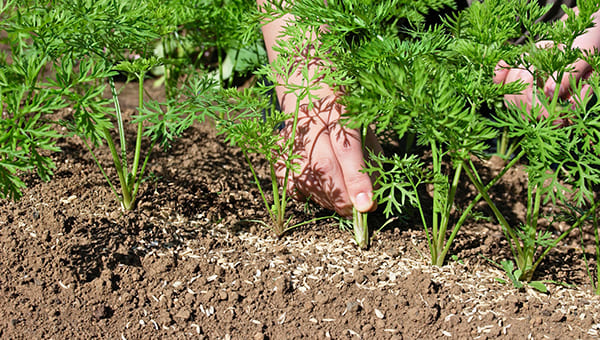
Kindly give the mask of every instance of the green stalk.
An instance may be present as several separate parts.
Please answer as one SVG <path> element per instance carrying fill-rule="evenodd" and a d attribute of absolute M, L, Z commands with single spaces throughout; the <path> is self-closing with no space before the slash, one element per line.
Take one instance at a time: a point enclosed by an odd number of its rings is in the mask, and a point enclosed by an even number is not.
<path fill-rule="evenodd" d="M 426 218 L 425 219 L 425 215 L 421 202 L 417 194 L 417 204 L 419 212 L 423 225 L 428 245 L 431 245 L 433 241 L 432 240 Z M 417 185 L 409 178 L 412 187 L 414 192 L 418 192 L 417 189 Z M 434 258 L 430 247 L 430 255 L 432 255 L 432 259 Z"/>
<path fill-rule="evenodd" d="M 137 193 L 140 185 L 141 183 L 141 178 L 145 171 L 146 166 L 148 161 L 150 157 L 151 152 L 156 142 L 155 140 L 151 145 L 147 153 L 145 158 L 140 172 L 140 177 L 139 175 L 140 180 L 135 181 L 134 189 L 132 195 L 132 201 L 135 202 L 135 198 L 137 197 Z"/>
<path fill-rule="evenodd" d="M 533 200 L 532 195 L 533 197 L 533 190 L 531 185 L 529 185 L 529 181 L 528 179 L 527 196 L 527 202 L 526 215 L 525 222 L 528 226 L 530 224 L 532 212 L 533 208 L 532 209 Z"/>
<path fill-rule="evenodd" d="M 600 204 L 600 199 L 593 204 L 593 206 L 583 215 L 568 229 L 564 232 L 547 247 L 544 251 L 538 258 L 532 266 L 531 272 L 533 273 L 537 267 L 548 253 L 574 229 L 579 227 L 579 225 L 583 223 L 593 212 L 595 213 L 598 208 Z M 597 246 L 598 248 L 598 243 Z"/>
<path fill-rule="evenodd" d="M 285 229 L 284 223 L 284 219 L 287 202 L 287 189 L 290 167 L 286 166 L 285 168 L 283 184 L 282 185 L 282 190 L 281 199 L 278 206 L 277 217 L 278 223 L 281 223 L 281 235 Z M 297 98 L 296 105 L 293 120 L 291 136 L 286 142 L 287 154 L 287 159 L 290 160 L 293 155 L 294 145 L 300 107 L 300 98 Z M 276 187 L 277 181 L 275 180 L 274 184 L 274 188 L 278 188 Z M 274 193 L 280 191 L 278 190 L 274 190 Z"/>
<path fill-rule="evenodd" d="M 268 201 L 260 184 L 260 182 L 255 170 L 250 159 L 246 150 L 242 148 L 242 151 L 246 160 L 246 161 L 249 166 L 255 182 L 256 183 L 259 190 L 259 192 L 268 212 L 270 217 L 272 221 L 276 221 L 276 218 L 274 216 Z M 277 191 L 278 190 L 274 190 L 274 196 L 276 195 Z M 275 172 L 272 168 L 271 173 L 272 174 Z M 271 175 L 272 183 L 274 180 L 272 175 Z M 275 184 L 276 182 L 276 177 L 275 179 Z"/>
<path fill-rule="evenodd" d="M 104 136 L 110 149 L 113 160 L 118 176 L 121 187 L 122 195 L 121 201 L 125 209 L 128 210 L 131 208 L 131 198 L 130 193 L 128 188 L 120 159 L 110 132 L 107 128 L 103 129 Z"/>
<path fill-rule="evenodd" d="M 273 162 L 270 162 L 269 166 L 270 168 L 270 172 L 271 182 L 273 194 L 273 206 L 276 210 L 272 212 L 272 208 L 267 204 L 267 208 L 270 212 L 271 219 L 274 223 L 273 230 L 277 236 L 281 236 L 285 228 L 284 225 L 285 207 L 282 203 L 280 195 L 279 190 L 275 167 Z M 284 192 L 288 189 L 284 186 L 283 190 Z"/>
<path fill-rule="evenodd" d="M 528 186 L 528 200 L 526 222 L 525 226 L 526 230 L 524 230 L 525 236 L 528 240 L 535 240 L 539 216 L 539 211 L 541 207 L 541 199 L 542 195 L 539 187 L 532 188 L 531 186 Z M 516 258 L 517 266 L 522 272 L 521 276 L 518 280 L 526 281 L 530 281 L 533 273 L 533 259 L 535 254 L 536 248 L 535 242 L 524 242 L 523 247 L 523 255 Z"/>
<path fill-rule="evenodd" d="M 481 199 L 483 196 L 480 192 L 471 202 L 463 212 L 457 222 L 454 226 L 452 231 L 439 257 L 441 258 L 443 263 L 453 241 L 458 232 L 474 207 Z M 511 160 L 502 170 L 502 171 L 493 178 L 484 188 L 486 192 L 511 168 L 512 168 L 525 153 L 523 150 L 518 155 Z"/>
<path fill-rule="evenodd" d="M 531 224 L 531 225 L 535 231 L 537 228 L 539 217 L 539 213 L 541 208 L 541 204 L 542 194 L 539 189 L 539 187 L 537 187 L 535 192 L 534 201 L 533 214 Z"/>
<path fill-rule="evenodd" d="M 516 249 L 516 254 L 514 249 L 511 245 L 511 250 L 516 259 L 523 258 L 524 255 L 522 247 L 518 241 L 519 239 L 502 214 L 493 202 L 487 192 L 487 189 L 477 180 L 468 167 L 465 167 L 465 172 L 471 181 L 477 189 L 479 193 L 481 193 L 483 198 L 494 213 L 498 221 L 509 236 L 509 243 L 513 244 Z"/>
<path fill-rule="evenodd" d="M 128 166 L 127 159 L 125 131 L 124 127 L 122 114 L 119 103 L 118 96 L 114 83 L 114 79 L 111 77 L 109 77 L 109 82 L 117 119 L 118 129 L 121 151 L 120 162 L 119 162 L 122 173 L 123 172 L 126 183 L 128 179 Z"/>
<path fill-rule="evenodd" d="M 530 225 L 526 226 L 529 238 L 534 239 L 536 238 L 536 235 L 539 217 L 539 212 L 541 208 L 541 202 L 542 194 L 537 187 L 534 196 L 534 203 L 532 220 Z M 524 266 L 520 268 L 525 273 L 526 269 L 532 265 L 536 248 L 535 243 L 526 249 L 527 256 L 526 257 Z"/>
<path fill-rule="evenodd" d="M 452 207 L 454 203 L 455 195 L 458 185 L 462 168 L 463 163 L 461 163 L 456 167 L 454 176 L 448 196 L 446 203 L 446 208 L 443 214 L 436 246 L 436 252 L 437 256 L 434 260 L 434 265 L 439 266 L 443 265 L 445 253 L 444 255 L 443 251 L 444 247 L 444 243 L 446 239 L 445 236 L 449 222 Z"/>
<path fill-rule="evenodd" d="M 233 83 L 234 73 L 238 63 L 239 55 L 239 49 L 237 49 L 236 52 L 235 56 L 234 63 L 231 76 L 229 77 L 228 84 L 229 87 L 232 87 Z"/>
<path fill-rule="evenodd" d="M 354 238 L 358 246 L 362 249 L 366 249 L 369 244 L 368 225 L 367 221 L 368 213 L 364 213 L 360 212 L 353 207 L 353 230 Z"/>
<path fill-rule="evenodd" d="M 139 164 L 141 153 L 141 148 L 143 132 L 143 124 L 141 121 L 138 123 L 137 130 L 136 143 L 134 155 L 134 160 L 131 173 L 132 174 L 131 183 L 128 183 L 130 187 L 134 186 L 138 179 L 138 172 L 137 172 Z M 138 75 L 138 106 L 141 110 L 144 104 L 143 97 L 144 87 L 144 83 L 145 72 L 143 72 Z"/>
<path fill-rule="evenodd" d="M 507 156 L 508 140 L 509 140 L 508 136 L 508 132 L 506 128 L 504 128 L 500 138 L 499 142 L 497 142 L 497 153 L 503 156 Z"/>
<path fill-rule="evenodd" d="M 438 214 L 441 210 L 439 206 L 439 202 L 438 195 L 441 193 L 436 189 L 436 185 L 434 182 L 433 197 L 433 212 L 431 230 L 431 234 L 432 238 L 430 244 L 429 242 L 430 251 L 432 258 L 432 263 L 437 257 L 437 252 L 435 246 L 439 237 L 439 227 Z M 434 174 L 441 173 L 441 157 L 438 153 L 437 147 L 435 142 L 431 142 L 432 157 L 433 169 Z"/>

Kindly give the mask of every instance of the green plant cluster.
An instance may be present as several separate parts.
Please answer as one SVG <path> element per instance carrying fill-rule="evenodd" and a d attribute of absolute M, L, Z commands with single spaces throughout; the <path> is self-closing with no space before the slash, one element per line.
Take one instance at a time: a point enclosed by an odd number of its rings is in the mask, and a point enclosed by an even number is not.
<path fill-rule="evenodd" d="M 56 152 L 57 125 L 65 127 L 68 136 L 76 135 L 82 140 L 124 209 L 133 209 L 153 147 L 159 145 L 165 148 L 191 124 L 211 113 L 211 103 L 196 95 L 224 84 L 222 56 L 227 52 L 243 55 L 239 32 L 242 18 L 251 6 L 256 7 L 251 1 L 208 1 L 102 0 L 98 1 L 78 0 L 40 1 L 5 1 L 0 12 L 3 36 L 2 43 L 5 48 L 0 61 L 1 101 L 3 109 L 0 176 L 0 192 L 2 196 L 19 197 L 24 186 L 19 174 L 35 168 L 42 179 L 49 179 L 54 167 L 49 152 Z M 138 83 L 138 111 L 127 121 L 120 107 L 119 99 L 120 91 L 115 85 L 116 76 Z M 151 97 L 144 91 L 144 81 L 151 76 L 162 76 L 159 80 L 165 83 L 167 101 L 161 102 Z M 101 164 L 96 154 L 103 143 L 108 145 L 113 161 L 111 165 Z M 253 64 L 245 61 L 230 67 L 227 73 L 247 71 Z M 69 106 L 73 111 L 66 119 L 58 120 L 49 115 Z M 252 35 L 248 29 L 244 38 L 259 41 L 259 32 L 257 28 Z M 127 137 L 128 122 L 135 126 L 135 138 Z M 115 169 L 118 185 L 106 167 Z M 142 151 L 144 137 L 149 140 L 149 146 Z M 218 63 L 205 60 L 217 54 Z M 214 18 L 219 15 L 229 26 Z"/>
<path fill-rule="evenodd" d="M 298 170 L 293 144 L 301 104 L 292 113 L 276 110 L 275 86 L 282 86 L 310 104 L 318 98 L 312 93 L 324 83 L 345 93 L 341 101 L 346 109 L 344 124 L 364 132 L 371 126 L 385 143 L 390 138 L 401 141 L 404 150 L 389 154 L 370 154 L 365 171 L 375 177 L 375 199 L 388 218 L 412 216 L 423 226 L 432 265 L 444 265 L 463 224 L 476 213 L 474 208 L 484 201 L 503 230 L 513 256 L 499 261 L 513 286 L 546 289 L 544 283 L 535 281 L 538 264 L 574 229 L 593 228 L 596 241 L 596 271 L 588 270 L 596 292 L 600 294 L 600 239 L 597 218 L 600 159 L 600 107 L 595 94 L 600 93 L 600 75 L 596 73 L 580 82 L 572 81 L 571 101 L 544 94 L 537 81 L 534 87 L 535 104 L 532 109 L 504 103 L 503 97 L 526 89 L 526 83 L 495 84 L 492 80 L 499 61 L 530 72 L 533 79 L 562 79 L 576 60 L 584 59 L 596 70 L 600 70 L 600 56 L 572 48 L 574 39 L 592 26 L 591 15 L 600 9 L 600 1 L 577 1 L 579 15 L 565 7 L 568 20 L 550 23 L 537 20 L 550 9 L 527 0 L 486 0 L 458 10 L 453 0 L 342 0 L 332 1 L 314 0 L 274 1 L 258 10 L 255 0 L 160 1 L 156 0 L 6 0 L 0 6 L 0 106 L 2 110 L 0 145 L 0 197 L 19 198 L 25 185 L 21 174 L 34 170 L 44 181 L 51 178 L 58 138 L 77 136 L 83 141 L 124 210 L 133 209 L 154 146 L 166 147 L 196 121 L 210 117 L 226 140 L 241 148 L 271 220 L 259 221 L 279 236 L 308 221 L 296 223 L 288 210 L 290 199 L 286 190 L 291 173 Z M 500 207 L 511 203 L 491 193 L 503 176 L 518 163 L 525 166 L 527 176 L 526 219 L 517 222 L 506 217 Z M 280 56 L 269 65 L 260 32 L 261 25 L 290 14 L 291 19 L 276 49 Z M 138 107 L 130 119 L 121 111 L 116 77 L 138 84 Z M 358 246 L 368 248 L 370 233 L 366 215 L 355 212 L 351 228 Z M 166 100 L 161 102 L 150 97 L 143 88 L 150 79 L 165 86 Z M 494 155 L 504 158 L 504 167 L 490 178 L 481 160 Z M 252 153 L 266 159 L 269 188 L 263 187 Z M 102 165 L 97 154 L 106 144 L 114 162 Z M 568 215 L 569 229 L 557 234 L 552 224 Z M 304 84 L 292 83 L 289 76 L 296 71 L 304 75 Z M 292 130 L 287 140 L 279 132 L 284 123 Z M 461 190 L 470 185 L 477 194 L 467 198 Z M 539 48 L 538 41 L 552 41 L 552 47 Z M 57 120 L 55 114 L 68 108 L 70 113 Z M 318 72 L 309 72 L 308 65 L 319 64 Z M 543 207 L 553 207 L 550 216 L 543 215 Z M 238 80 L 246 80 L 249 85 L 239 90 Z M 593 91 L 582 97 L 582 88 L 589 86 Z"/>
<path fill-rule="evenodd" d="M 378 175 L 375 183 L 376 199 L 387 216 L 401 216 L 415 208 L 425 232 L 433 265 L 443 265 L 461 226 L 471 216 L 477 203 L 485 201 L 504 231 L 514 257 L 499 264 L 515 282 L 531 282 L 541 261 L 573 229 L 579 227 L 595 213 L 597 205 L 595 190 L 598 186 L 598 108 L 594 95 L 580 96 L 582 86 L 588 85 L 597 93 L 598 77 L 594 76 L 572 85 L 572 103 L 559 98 L 558 91 L 549 98 L 535 85 L 536 106 L 530 111 L 524 106 L 504 105 L 503 95 L 518 93 L 526 88 L 524 83 L 494 84 L 492 79 L 499 61 L 530 71 L 534 80 L 552 78 L 559 81 L 577 59 L 586 59 L 596 70 L 598 57 L 589 55 L 576 48 L 563 48 L 559 46 L 573 46 L 574 39 L 592 26 L 591 15 L 600 9 L 598 1 L 578 1 L 579 15 L 565 7 L 568 20 L 550 23 L 539 20 L 549 9 L 531 1 L 517 0 L 511 1 L 489 0 L 475 3 L 467 9 L 454 11 L 436 23 L 427 22 L 426 15 L 429 11 L 454 8 L 454 1 L 337 1 L 299 0 L 292 2 L 277 2 L 263 9 L 267 21 L 290 14 L 296 19 L 285 28 L 286 39 L 277 46 L 281 57 L 273 63 L 273 81 L 310 99 L 312 82 L 298 88 L 286 82 L 285 76 L 298 58 L 306 58 L 306 47 L 312 48 L 309 58 L 328 62 L 322 65 L 321 81 L 346 92 L 342 102 L 347 108 L 346 125 L 365 131 L 366 126 L 374 127 L 380 136 L 391 136 L 406 143 L 406 151 L 390 155 L 370 155 L 370 166 L 364 171 Z M 526 220 L 511 224 L 498 206 L 508 204 L 488 193 L 515 164 L 524 164 L 527 176 Z M 480 159 L 484 159 L 495 153 L 506 159 L 504 168 L 493 178 L 483 179 Z M 551 224 L 560 217 L 558 202 L 573 208 L 568 213 L 574 218 L 568 231 L 555 235 Z M 457 206 L 456 197 L 467 182 L 477 188 L 477 195 L 463 206 Z M 556 206 L 553 216 L 542 216 L 542 208 L 548 205 Z M 551 41 L 554 47 L 540 48 L 535 44 L 543 40 Z M 361 227 L 353 229 L 357 241 L 364 238 Z M 366 225 L 366 220 L 355 216 L 354 224 Z M 556 123 L 566 117 L 570 123 L 566 126 Z M 545 289 L 543 283 L 529 283 L 539 289 Z M 497 151 L 492 149 L 495 139 L 499 142 Z M 541 120 L 542 112 L 547 112 L 547 118 Z"/>

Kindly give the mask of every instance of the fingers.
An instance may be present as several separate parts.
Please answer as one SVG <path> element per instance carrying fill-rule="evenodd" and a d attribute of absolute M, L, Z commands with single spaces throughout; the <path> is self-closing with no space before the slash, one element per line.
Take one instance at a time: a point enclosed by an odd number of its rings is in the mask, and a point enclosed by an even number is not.
<path fill-rule="evenodd" d="M 333 210 L 343 216 L 351 216 L 353 206 L 362 212 L 374 210 L 376 205 L 373 199 L 372 183 L 369 175 L 361 172 L 365 165 L 360 132 L 352 129 L 348 129 L 337 123 L 343 109 L 342 106 L 334 102 L 328 102 L 316 107 L 314 112 L 300 112 L 298 120 L 293 153 L 301 157 L 293 161 L 299 171 L 288 171 L 287 191 L 291 197 L 302 200 L 309 199 L 325 208 Z M 381 152 L 381 148 L 372 132 L 368 133 L 365 145 L 376 153 Z M 285 174 L 285 162 L 281 159 L 276 165 L 276 172 L 281 185 Z M 286 128 L 281 132 L 285 139 L 291 137 L 291 124 L 286 124 Z M 317 110 L 319 115 L 314 115 Z"/>
<path fill-rule="evenodd" d="M 368 174 L 361 172 L 365 165 L 360 132 L 352 129 L 348 129 L 336 123 L 330 130 L 330 137 L 333 150 L 343 172 L 344 185 L 348 196 L 353 206 L 360 212 L 367 212 L 373 210 L 376 206 L 373 200 L 373 192 L 371 180 Z"/>
<path fill-rule="evenodd" d="M 289 171 L 287 190 L 291 197 L 305 200 L 309 199 L 327 209 L 334 210 L 344 216 L 352 216 L 352 202 L 349 197 L 344 180 L 344 174 L 331 143 L 329 125 L 328 120 L 337 122 L 339 111 L 334 112 L 331 105 L 321 105 L 312 112 L 303 111 L 299 113 L 293 153 L 300 157 L 293 162 L 297 165 L 296 171 Z M 281 184 L 285 171 L 285 163 L 280 161 L 276 171 Z M 292 124 L 286 124 L 287 129 L 281 131 L 285 139 L 290 138 Z M 319 115 L 314 114 L 317 110 Z"/>
<path fill-rule="evenodd" d="M 579 60 L 573 64 L 574 70 L 570 72 L 566 72 L 563 76 L 561 80 L 559 89 L 558 94 L 559 98 L 566 99 L 571 96 L 571 87 L 570 78 L 574 77 L 577 82 L 583 79 L 587 79 L 590 75 L 592 71 L 591 67 L 588 63 L 583 60 Z M 555 95 L 556 83 L 551 76 L 546 82 L 544 88 L 544 92 L 550 99 Z"/>
<path fill-rule="evenodd" d="M 343 168 L 335 154 L 334 148 L 329 141 L 330 137 L 330 132 L 328 131 L 321 136 L 329 140 L 316 143 L 310 159 L 309 168 L 316 181 L 316 186 L 306 188 L 313 193 L 315 201 L 323 206 L 336 211 L 343 216 L 352 216 L 352 203 L 346 186 Z"/>
<path fill-rule="evenodd" d="M 504 78 L 504 83 L 508 83 L 517 82 L 521 81 L 527 84 L 527 88 L 524 89 L 521 93 L 505 95 L 505 102 L 513 104 L 519 107 L 526 106 L 527 111 L 530 111 L 534 104 L 533 89 L 533 78 L 532 74 L 525 69 L 513 68 L 508 70 Z"/>
<path fill-rule="evenodd" d="M 497 84 L 504 84 L 507 75 L 510 70 L 510 66 L 503 60 L 500 60 L 496 66 L 495 69 L 494 73 L 493 82 Z"/>

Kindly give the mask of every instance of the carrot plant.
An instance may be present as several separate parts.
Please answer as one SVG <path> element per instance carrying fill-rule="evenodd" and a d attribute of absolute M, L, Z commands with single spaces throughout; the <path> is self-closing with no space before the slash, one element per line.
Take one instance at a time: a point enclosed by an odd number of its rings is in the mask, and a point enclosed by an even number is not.
<path fill-rule="evenodd" d="M 284 152 L 289 157 L 288 162 L 294 159 L 289 146 L 282 139 L 281 135 L 276 133 L 280 125 L 291 116 L 273 108 L 276 107 L 263 97 L 257 96 L 255 91 L 248 89 L 241 93 L 236 90 L 230 91 L 234 102 L 230 101 L 228 105 L 229 109 L 218 122 L 217 129 L 226 135 L 226 140 L 240 148 L 248 165 L 270 218 L 270 222 L 264 225 L 270 229 L 279 237 L 297 225 L 290 224 L 291 219 L 286 212 L 289 201 L 289 197 L 285 189 L 287 184 L 287 175 L 280 186 L 277 177 L 277 168 L 280 164 L 280 158 Z M 271 197 L 267 192 L 260 180 L 255 163 L 250 154 L 261 154 L 266 158 Z M 268 108 L 272 111 L 265 117 L 264 112 Z M 285 164 L 291 168 L 291 164 Z"/>
<path fill-rule="evenodd" d="M 241 148 L 270 218 L 270 223 L 264 224 L 279 237 L 289 230 L 312 221 L 307 221 L 296 224 L 291 223 L 292 217 L 286 213 L 290 198 L 287 190 L 291 171 L 298 171 L 295 162 L 299 156 L 294 154 L 294 142 L 300 109 L 310 110 L 312 103 L 303 109 L 300 104 L 302 99 L 309 98 L 309 104 L 315 98 L 311 92 L 318 88 L 318 80 L 323 74 L 318 72 L 310 76 L 306 65 L 321 59 L 316 56 L 303 55 L 303 61 L 298 63 L 293 52 L 310 50 L 310 42 L 304 38 L 315 32 L 288 31 L 290 39 L 279 43 L 280 57 L 270 65 L 262 67 L 255 74 L 264 80 L 255 87 L 241 92 L 234 89 L 225 92 L 228 99 L 224 106 L 227 110 L 218 121 L 218 129 L 226 135 L 226 140 Z M 287 92 L 297 95 L 296 107 L 293 113 L 285 113 L 277 109 L 273 92 L 277 85 L 285 86 Z M 267 171 L 269 175 L 272 196 L 269 197 L 258 176 L 256 166 L 250 157 L 252 153 L 263 155 L 267 162 Z M 290 80 L 295 72 L 301 72 L 304 76 L 303 84 L 292 83 Z M 279 132 L 285 124 L 290 124 L 291 136 L 285 140 Z M 279 172 L 283 173 L 281 182 L 276 178 Z"/>
<path fill-rule="evenodd" d="M 281 58 L 272 66 L 276 74 L 271 78 L 274 83 L 287 89 L 301 100 L 306 99 L 310 103 L 321 98 L 314 98 L 310 91 L 321 84 L 326 84 L 337 90 L 346 90 L 347 95 L 341 100 L 342 104 L 351 105 L 349 98 L 359 97 L 365 92 L 360 76 L 380 60 L 385 60 L 388 56 L 384 54 L 380 47 L 392 40 L 397 41 L 399 35 L 406 36 L 402 30 L 412 25 L 423 25 L 425 21 L 424 15 L 431 10 L 453 5 L 453 0 L 427 1 L 362 1 L 355 0 L 341 1 L 299 0 L 291 2 L 282 2 L 274 1 L 264 9 L 264 22 L 289 13 L 294 19 L 286 26 L 284 35 L 290 40 L 280 42 L 278 49 Z M 369 241 L 367 214 L 354 212 L 352 230 L 355 241 L 362 248 L 368 247 Z M 288 140 L 280 142 L 282 151 L 291 162 L 285 164 L 287 171 L 294 171 L 293 153 L 291 142 L 295 136 L 291 135 Z M 303 74 L 306 80 L 305 84 L 290 84 L 287 79 L 294 70 Z M 372 121 L 366 119 L 349 122 L 342 122 L 363 132 Z M 303 70 L 312 61 L 321 67 L 313 77 Z M 374 111 L 379 102 L 377 98 L 368 102 L 369 109 Z M 290 116 L 296 118 L 299 107 Z M 295 119 L 289 119 L 288 124 L 294 124 Z"/>
<path fill-rule="evenodd" d="M 598 152 L 595 146 L 598 133 L 597 110 L 596 106 L 589 107 L 579 94 L 584 84 L 590 84 L 590 80 L 584 80 L 578 84 L 572 83 L 575 105 L 560 99 L 558 95 L 558 85 L 550 99 L 543 93 L 543 89 L 534 84 L 533 91 L 535 100 L 530 111 L 525 105 L 509 105 L 508 110 L 497 110 L 493 125 L 507 132 L 509 137 L 517 142 L 518 148 L 512 160 L 526 159 L 527 184 L 526 219 L 514 226 L 503 214 L 472 166 L 466 167 L 465 172 L 482 197 L 489 205 L 500 224 L 509 242 L 516 266 L 509 260 L 501 262 L 503 267 L 514 282 L 530 282 L 534 277 L 535 271 L 548 253 L 575 228 L 579 226 L 596 208 L 592 186 L 598 179 Z M 578 1 L 579 16 L 568 8 L 564 8 L 569 17 L 566 21 L 551 24 L 535 21 L 545 10 L 532 3 L 528 8 L 517 7 L 514 13 L 528 32 L 527 41 L 522 47 L 517 47 L 509 64 L 530 71 L 534 79 L 546 79 L 551 77 L 559 83 L 565 73 L 571 70 L 570 65 L 578 59 L 584 57 L 583 52 L 577 48 L 561 49 L 559 45 L 572 46 L 574 39 L 592 25 L 591 15 L 598 10 L 599 2 Z M 558 201 L 579 206 L 588 204 L 589 210 L 574 221 L 569 228 L 557 236 L 542 227 L 542 207 L 550 202 L 555 206 Z M 554 47 L 538 48 L 535 43 L 539 40 L 550 40 Z M 557 124 L 566 118 L 570 124 Z M 541 284 L 536 282 L 536 288 L 545 289 Z M 552 226 L 552 218 L 548 222 Z"/>
<path fill-rule="evenodd" d="M 372 155 L 370 167 L 366 171 L 371 174 L 379 173 L 375 184 L 376 196 L 386 215 L 403 214 L 407 205 L 416 207 L 429 247 L 431 264 L 443 265 L 456 236 L 482 195 L 475 196 L 460 210 L 455 202 L 467 168 L 472 168 L 472 157 L 486 157 L 489 147 L 486 141 L 496 137 L 496 130 L 489 126 L 488 120 L 482 113 L 486 107 L 495 106 L 503 94 L 522 89 L 520 83 L 501 87 L 492 83 L 493 70 L 498 60 L 510 55 L 511 49 L 504 43 L 518 28 L 516 24 L 510 24 L 515 17 L 509 10 L 517 5 L 496 1 L 488 1 L 485 5 L 476 3 L 469 10 L 460 12 L 445 20 L 443 25 L 406 27 L 403 35 L 381 36 L 358 49 L 355 57 L 357 69 L 361 69 L 355 85 L 346 100 L 353 124 L 376 126 L 379 134 L 392 130 L 398 138 L 409 140 L 416 138 L 417 146 L 432 161 L 429 166 L 413 154 Z M 504 174 L 506 169 L 488 183 L 488 188 Z M 498 18 L 497 22 L 480 20 L 483 16 Z M 516 163 L 511 161 L 508 168 Z"/>
<path fill-rule="evenodd" d="M 49 180 L 55 167 L 49 153 L 59 151 L 55 141 L 60 135 L 55 131 L 48 115 L 66 106 L 65 101 L 54 95 L 50 89 L 41 86 L 46 66 L 50 57 L 46 50 L 41 49 L 28 43 L 32 38 L 31 32 L 21 29 L 19 22 L 18 2 L 14 1 L 5 1 L 0 6 L 0 32 L 5 33 L 0 43 L 3 48 L 0 54 L 0 108 L 2 112 L 0 123 L 0 197 L 17 199 L 21 196 L 25 183 L 21 178 L 22 173 L 35 170 L 42 180 Z"/>
<path fill-rule="evenodd" d="M 12 29 L 18 32 L 29 32 L 32 46 L 48 55 L 46 61 L 51 68 L 52 74 L 44 84 L 44 88 L 52 93 L 56 101 L 68 103 L 73 108 L 72 117 L 61 123 L 74 134 L 78 135 L 83 141 L 123 208 L 127 210 L 134 208 L 138 192 L 150 155 L 155 144 L 166 145 L 196 119 L 202 119 L 204 112 L 199 107 L 195 95 L 204 85 L 192 75 L 182 85 L 178 81 L 168 82 L 177 86 L 177 95 L 162 103 L 147 97 L 143 85 L 150 70 L 170 62 L 153 55 L 153 46 L 162 38 L 180 29 L 185 23 L 193 20 L 193 14 L 186 10 L 188 3 L 174 1 L 169 3 L 141 0 L 128 1 L 112 0 L 91 1 L 83 0 L 62 0 L 51 3 L 32 0 L 15 6 L 16 20 Z M 131 119 L 135 130 L 133 138 L 128 137 L 125 118 L 120 106 L 119 97 L 120 91 L 115 85 L 114 78 L 119 74 L 137 83 L 138 107 Z M 109 172 L 97 157 L 97 147 L 103 144 L 108 145 L 119 184 L 114 185 Z M 142 151 L 144 136 L 148 137 L 149 145 Z"/>

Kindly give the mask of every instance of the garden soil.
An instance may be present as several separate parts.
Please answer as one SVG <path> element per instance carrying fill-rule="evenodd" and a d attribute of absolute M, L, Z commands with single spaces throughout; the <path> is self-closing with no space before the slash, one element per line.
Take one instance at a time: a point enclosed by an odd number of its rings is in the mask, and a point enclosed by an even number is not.
<path fill-rule="evenodd" d="M 600 329 L 600 300 L 592 294 L 581 251 L 579 230 L 549 255 L 539 270 L 539 280 L 550 280 L 548 294 L 529 288 L 518 290 L 498 279 L 508 280 L 505 274 L 490 262 L 510 257 L 507 243 L 484 203 L 460 232 L 447 265 L 440 268 L 429 266 L 426 238 L 416 216 L 393 221 L 377 232 L 386 219 L 377 212 L 370 218 L 373 240 L 369 250 L 358 250 L 347 231 L 343 231 L 333 219 L 308 224 L 278 238 L 254 220 L 268 221 L 263 204 L 239 149 L 228 145 L 209 121 L 192 127 L 165 152 L 157 148 L 153 153 L 137 207 L 133 212 L 123 212 L 84 145 L 76 138 L 64 138 L 59 142 L 63 152 L 53 155 L 56 165 L 54 180 L 46 183 L 27 176 L 28 188 L 19 202 L 0 202 L 0 338 L 5 339 L 467 339 L 557 339 L 596 338 Z M 493 193 L 514 220 L 523 215 L 523 171 L 513 170 Z M 311 205 L 295 204 L 291 207 L 295 220 L 302 221 L 329 214 Z M 135 108 L 136 93 L 127 87 L 121 95 L 123 109 L 130 114 Z M 109 154 L 102 147 L 98 152 L 101 163 L 109 164 Z M 459 197 L 467 199 L 474 193 L 468 186 L 460 189 Z M 593 249 L 589 231 L 583 230 L 587 252 Z M 552 230 L 557 233 L 568 225 L 556 222 Z M 161 92 L 148 86 L 152 95 Z M 494 171 L 494 163 L 485 168 Z"/>

